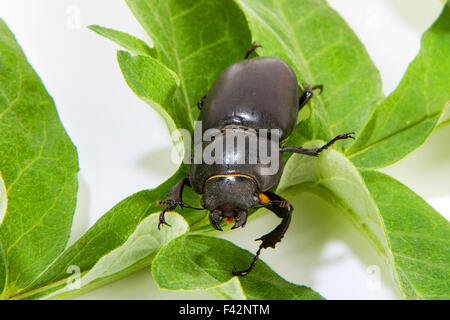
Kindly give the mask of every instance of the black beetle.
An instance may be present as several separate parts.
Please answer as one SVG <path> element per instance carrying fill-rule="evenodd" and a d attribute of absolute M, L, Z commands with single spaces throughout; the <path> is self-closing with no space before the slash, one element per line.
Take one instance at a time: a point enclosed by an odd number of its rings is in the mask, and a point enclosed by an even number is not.
<path fill-rule="evenodd" d="M 272 164 L 263 163 L 258 156 L 256 163 L 249 163 L 249 144 L 239 151 L 227 149 L 219 156 L 219 161 L 208 164 L 203 161 L 191 164 L 189 175 L 174 186 L 169 193 L 167 200 L 157 202 L 167 207 L 161 212 L 158 227 L 166 223 L 164 216 L 165 212 L 174 210 L 177 206 L 209 211 L 209 219 L 212 226 L 221 231 L 220 225 L 224 220 L 228 223 L 235 221 L 233 228 L 245 226 L 249 208 L 266 207 L 282 219 L 281 223 L 271 232 L 257 239 L 262 241 L 253 261 L 248 269 L 241 271 L 232 270 L 233 275 L 244 276 L 252 270 L 262 249 L 275 246 L 283 237 L 291 221 L 292 205 L 286 200 L 269 190 L 278 182 L 283 171 L 283 164 L 280 155 L 283 151 L 316 156 L 338 140 L 352 138 L 353 132 L 339 135 L 318 149 L 307 149 L 295 146 L 278 146 L 278 156 L 277 170 L 271 174 L 264 174 L 263 170 Z M 292 68 L 285 62 L 277 58 L 267 57 L 248 58 L 259 45 L 253 44 L 247 52 L 243 61 L 231 65 L 218 77 L 207 94 L 202 97 L 198 104 L 201 111 L 199 118 L 203 132 L 213 128 L 219 131 L 214 140 L 232 135 L 246 139 L 256 136 L 257 142 L 267 146 L 275 140 L 271 135 L 262 136 L 258 134 L 260 129 L 279 129 L 277 140 L 283 142 L 293 131 L 297 123 L 298 112 L 312 98 L 314 89 L 323 89 L 322 85 L 311 86 L 303 84 L 305 91 L 299 99 L 297 78 Z M 201 204 L 203 208 L 193 208 L 182 201 L 183 186 L 191 187 L 197 193 L 202 195 Z M 205 147 L 212 142 L 202 142 Z"/>

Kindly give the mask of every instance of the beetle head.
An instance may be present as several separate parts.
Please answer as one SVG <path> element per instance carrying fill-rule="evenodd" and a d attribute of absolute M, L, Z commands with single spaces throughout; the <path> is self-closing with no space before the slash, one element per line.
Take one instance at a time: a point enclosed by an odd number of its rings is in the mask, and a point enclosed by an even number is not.
<path fill-rule="evenodd" d="M 218 230 L 222 230 L 219 224 L 224 220 L 228 223 L 236 221 L 232 229 L 244 226 L 247 220 L 248 213 L 248 209 L 259 202 L 257 185 L 250 177 L 235 175 L 223 175 L 210 178 L 205 184 L 202 200 L 202 206 L 210 211 L 209 216 L 210 222 L 213 227 Z"/>

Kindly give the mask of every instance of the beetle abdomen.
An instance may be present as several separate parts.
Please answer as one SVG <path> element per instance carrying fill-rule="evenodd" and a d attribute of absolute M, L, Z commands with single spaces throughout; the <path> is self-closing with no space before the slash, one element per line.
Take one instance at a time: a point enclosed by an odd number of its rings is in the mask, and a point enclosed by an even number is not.
<path fill-rule="evenodd" d="M 258 57 L 236 63 L 228 67 L 216 80 L 207 94 L 199 119 L 202 123 L 202 131 L 212 128 L 222 128 L 229 125 L 237 125 L 254 129 L 279 129 L 281 141 L 287 137 L 295 127 L 297 121 L 298 107 L 298 85 L 296 75 L 290 66 L 282 60 L 275 58 Z"/>

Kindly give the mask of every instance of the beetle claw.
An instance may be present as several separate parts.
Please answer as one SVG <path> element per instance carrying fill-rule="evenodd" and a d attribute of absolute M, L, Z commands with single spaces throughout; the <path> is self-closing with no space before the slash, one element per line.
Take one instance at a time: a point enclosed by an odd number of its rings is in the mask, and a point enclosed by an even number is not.
<path fill-rule="evenodd" d="M 220 223 L 222 222 L 222 215 L 221 217 L 222 212 L 218 210 L 212 210 L 214 211 L 210 211 L 209 216 L 210 223 L 215 229 L 219 231 L 223 231 L 224 230 L 220 227 Z"/>
<path fill-rule="evenodd" d="M 155 203 L 160 206 L 165 206 L 165 207 L 159 216 L 158 230 L 161 230 L 161 225 L 165 225 L 170 227 L 171 225 L 166 222 L 165 219 L 165 214 L 167 211 L 171 211 L 175 210 L 177 205 L 180 205 L 182 209 L 183 207 L 180 202 L 171 199 L 167 199 L 168 200 L 159 200 Z"/>
<path fill-rule="evenodd" d="M 240 227 L 244 227 L 247 221 L 248 212 L 246 211 L 240 211 L 235 218 L 235 223 L 231 229 L 235 229 Z"/>
<path fill-rule="evenodd" d="M 215 228 L 213 229 L 215 229 L 219 231 L 223 231 L 223 230 L 220 226 L 220 222 L 218 221 L 210 224 Z"/>
<path fill-rule="evenodd" d="M 322 93 L 323 89 L 323 85 L 320 85 L 322 84 L 312 86 L 306 83 L 303 83 L 302 86 L 305 90 L 312 92 L 315 90 L 319 89 L 319 96 Z"/>
<path fill-rule="evenodd" d="M 159 217 L 158 230 L 162 229 L 161 228 L 161 225 L 166 225 L 170 227 L 171 225 L 166 222 L 165 219 L 165 212 L 169 210 L 168 209 L 164 209 L 160 214 Z"/>
<path fill-rule="evenodd" d="M 350 138 L 351 139 L 355 139 L 354 134 L 356 133 L 354 132 L 351 132 L 347 133 L 340 135 L 341 140 L 342 139 L 346 139 Z"/>

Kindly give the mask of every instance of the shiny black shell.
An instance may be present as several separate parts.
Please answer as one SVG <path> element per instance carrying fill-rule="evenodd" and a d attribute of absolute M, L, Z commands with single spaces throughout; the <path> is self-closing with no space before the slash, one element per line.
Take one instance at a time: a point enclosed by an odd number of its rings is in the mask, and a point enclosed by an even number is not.
<path fill-rule="evenodd" d="M 229 66 L 214 82 L 204 101 L 196 126 L 202 125 L 202 133 L 211 128 L 222 130 L 223 139 L 227 134 L 224 129 L 231 129 L 233 133 L 239 136 L 250 136 L 255 134 L 246 129 L 256 130 L 263 129 L 279 129 L 279 143 L 288 137 L 296 126 L 298 114 L 299 92 L 296 75 L 291 67 L 285 62 L 279 59 L 270 57 L 256 57 L 258 58 L 247 59 Z M 283 171 L 283 163 L 280 156 L 278 162 L 278 170 L 270 174 L 265 173 L 270 165 L 260 163 L 252 164 L 239 164 L 240 161 L 249 157 L 250 151 L 247 149 L 238 151 L 224 153 L 221 163 L 208 164 L 204 163 L 191 164 L 190 171 L 190 179 L 193 189 L 198 193 L 203 194 L 206 180 L 214 175 L 241 174 L 249 176 L 255 181 L 260 192 L 268 190 L 276 184 L 280 178 Z M 258 137 L 259 140 L 263 139 L 264 143 L 271 144 L 274 140 Z M 203 148 L 207 147 L 208 142 L 203 142 Z M 275 152 L 280 152 L 277 148 Z"/>
<path fill-rule="evenodd" d="M 297 79 L 295 73 L 287 63 L 279 59 L 270 57 L 257 57 L 236 63 L 228 67 L 216 80 L 207 94 L 198 120 L 202 121 L 202 130 L 204 131 L 210 128 L 216 128 L 220 129 L 229 125 L 237 125 L 254 129 L 279 129 L 281 142 L 294 130 L 297 122 L 299 94 Z"/>

